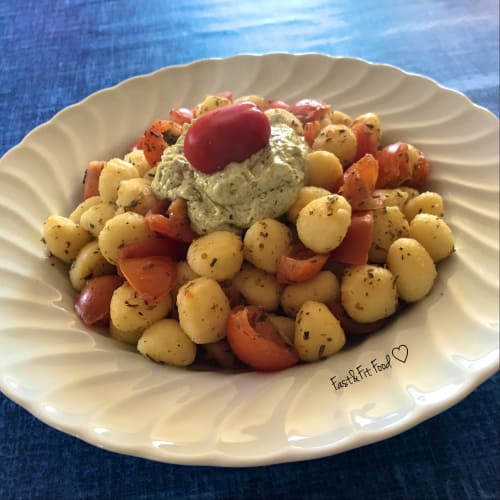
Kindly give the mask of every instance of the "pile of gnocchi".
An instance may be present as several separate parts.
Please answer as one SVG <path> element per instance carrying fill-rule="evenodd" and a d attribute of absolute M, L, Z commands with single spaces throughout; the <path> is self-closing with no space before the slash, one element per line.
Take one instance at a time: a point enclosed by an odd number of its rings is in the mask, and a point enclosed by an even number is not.
<path fill-rule="evenodd" d="M 293 104 L 252 95 L 234 99 L 229 91 L 208 97 L 193 108 L 174 108 L 167 119 L 155 121 L 124 156 L 90 162 L 86 169 L 81 200 L 69 215 L 49 215 L 43 224 L 42 239 L 50 254 L 68 265 L 69 280 L 76 293 L 75 311 L 85 324 L 106 328 L 112 338 L 135 346 L 140 353 L 154 361 L 175 366 L 211 366 L 218 369 L 273 371 L 328 358 L 342 349 L 350 335 L 361 336 L 379 331 L 404 306 L 424 299 L 435 285 L 438 263 L 454 252 L 453 233 L 443 218 L 443 199 L 438 193 L 425 190 L 430 168 L 424 153 L 411 144 L 400 142 L 383 146 L 380 118 L 372 112 L 353 118 L 321 101 L 306 98 Z M 265 116 L 278 115 L 281 122 L 290 124 L 308 146 L 305 161 L 305 181 L 292 205 L 278 218 L 263 217 L 241 233 L 219 230 L 199 236 L 190 226 L 186 200 L 158 200 L 151 186 L 162 153 L 202 115 L 243 102 L 252 102 Z"/>

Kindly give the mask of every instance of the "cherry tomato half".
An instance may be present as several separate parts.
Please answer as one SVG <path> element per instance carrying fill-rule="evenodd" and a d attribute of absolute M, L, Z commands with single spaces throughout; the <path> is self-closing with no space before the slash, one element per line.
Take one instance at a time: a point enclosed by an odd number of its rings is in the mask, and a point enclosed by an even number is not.
<path fill-rule="evenodd" d="M 99 195 L 99 183 L 100 175 L 105 165 L 105 161 L 90 161 L 85 172 L 83 183 L 83 199 L 86 199 L 90 197 Z"/>
<path fill-rule="evenodd" d="M 310 147 L 312 147 L 315 139 L 318 134 L 319 133 L 321 128 L 321 124 L 320 121 L 316 120 L 317 121 L 313 121 L 305 123 L 303 128 L 304 132 L 304 137 Z"/>
<path fill-rule="evenodd" d="M 329 254 L 318 254 L 307 248 L 302 245 L 295 245 L 290 248 L 287 254 L 281 256 L 278 264 L 278 268 L 276 276 L 278 283 L 283 284 L 291 284 L 304 282 L 316 276 L 321 270 L 328 259 Z"/>
<path fill-rule="evenodd" d="M 408 145 L 400 142 L 389 145 L 377 152 L 376 157 L 379 164 L 379 173 L 376 188 L 395 188 L 412 179 L 412 173 L 409 161 L 408 150 Z"/>
<path fill-rule="evenodd" d="M 188 244 L 164 236 L 153 239 L 149 239 L 145 241 L 129 244 L 119 249 L 118 255 L 118 259 L 132 258 L 154 256 L 166 256 L 171 258 L 176 261 L 180 261 L 185 259 L 187 254 Z"/>
<path fill-rule="evenodd" d="M 343 183 L 338 192 L 345 197 L 349 202 L 354 210 L 362 210 L 376 208 L 380 205 L 380 201 L 374 199 L 373 194 L 377 182 L 379 166 L 377 161 L 371 154 L 367 154 L 347 168 L 343 175 Z"/>
<path fill-rule="evenodd" d="M 166 200 L 161 202 L 150 210 L 146 215 L 146 221 L 150 229 L 164 236 L 180 242 L 189 243 L 199 235 L 191 228 L 189 219 L 187 213 L 187 204 L 185 200 L 178 198 L 170 203 Z"/>
<path fill-rule="evenodd" d="M 182 132 L 182 125 L 181 125 L 170 120 L 164 120 L 158 119 L 145 131 L 143 142 L 143 149 L 146 159 L 151 166 L 156 165 L 160 160 L 164 150 L 170 145 L 174 144 Z"/>
<path fill-rule="evenodd" d="M 355 156 L 353 161 L 357 161 L 360 159 L 366 154 L 376 155 L 378 146 L 376 137 L 371 131 L 369 127 L 364 123 L 359 122 L 352 125 L 351 129 L 356 137 L 357 143 L 357 147 Z"/>
<path fill-rule="evenodd" d="M 246 306 L 233 309 L 228 319 L 227 326 L 227 339 L 235 355 L 244 363 L 259 371 L 276 371 L 290 367 L 298 363 L 299 357 L 295 348 L 282 337 L 275 326 L 263 310 L 255 306 Z"/>
<path fill-rule="evenodd" d="M 168 257 L 164 256 L 152 256 L 148 257 L 142 257 L 122 259 L 118 261 L 119 270 L 130 285 L 137 293 L 147 301 L 154 303 L 163 298 L 172 288 L 176 275 L 176 265 L 174 261 Z"/>
<path fill-rule="evenodd" d="M 358 265 L 366 264 L 368 260 L 369 251 L 371 247 L 373 239 L 373 226 L 374 220 L 371 212 L 353 212 L 351 218 L 351 222 L 346 234 L 340 245 L 330 252 L 330 260 L 347 264 Z"/>
<path fill-rule="evenodd" d="M 170 121 L 172 121 L 181 125 L 192 122 L 193 117 L 193 113 L 191 109 L 187 108 L 175 108 L 170 111 L 169 116 Z"/>
<path fill-rule="evenodd" d="M 312 122 L 310 121 L 320 120 L 328 115 L 331 109 L 330 105 L 314 99 L 303 99 L 290 106 L 289 111 L 295 115 L 303 123 Z"/>
<path fill-rule="evenodd" d="M 79 316 L 86 325 L 93 325 L 104 324 L 109 321 L 110 313 L 110 304 L 113 293 L 123 283 L 123 279 L 117 275 L 104 275 L 89 279 L 79 294 L 75 303 L 75 310 Z"/>
<path fill-rule="evenodd" d="M 186 134 L 184 142 L 184 154 L 193 167 L 204 173 L 210 174 L 222 169 L 231 162 L 241 162 L 267 145 L 270 137 L 270 125 L 268 117 L 254 103 L 242 102 L 215 109 L 202 115 L 191 125 Z"/>

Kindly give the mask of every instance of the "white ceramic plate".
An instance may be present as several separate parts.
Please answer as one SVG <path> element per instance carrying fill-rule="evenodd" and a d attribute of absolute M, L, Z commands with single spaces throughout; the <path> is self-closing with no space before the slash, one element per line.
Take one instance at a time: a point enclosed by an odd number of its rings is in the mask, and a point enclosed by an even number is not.
<path fill-rule="evenodd" d="M 248 55 L 203 61 L 184 66 L 166 68 L 97 93 L 57 114 L 51 121 L 37 128 L 2 158 L 0 166 L 0 390 L 48 424 L 91 443 L 110 450 L 171 463 L 246 466 L 307 459 L 334 454 L 393 436 L 452 406 L 498 370 L 499 331 L 498 314 L 498 170 L 498 119 L 460 94 L 444 88 L 430 80 L 389 66 L 370 64 L 361 60 L 313 55 L 274 54 L 263 56 Z M 40 225 L 49 213 L 68 214 L 79 198 L 83 169 L 88 161 L 120 155 L 154 118 L 164 117 L 173 106 L 192 106 L 210 92 L 229 89 L 237 96 L 251 93 L 291 101 L 307 96 L 322 99 L 352 115 L 370 111 L 378 113 L 383 123 L 384 143 L 403 140 L 423 149 L 433 165 L 431 187 L 444 195 L 447 219 L 456 237 L 456 253 L 439 266 L 439 279 L 430 296 L 410 309 L 383 331 L 325 361 L 272 374 L 247 373 L 234 375 L 196 372 L 156 365 L 124 346 L 81 325 L 73 311 L 74 296 L 62 267 L 51 265 L 40 242 Z"/>

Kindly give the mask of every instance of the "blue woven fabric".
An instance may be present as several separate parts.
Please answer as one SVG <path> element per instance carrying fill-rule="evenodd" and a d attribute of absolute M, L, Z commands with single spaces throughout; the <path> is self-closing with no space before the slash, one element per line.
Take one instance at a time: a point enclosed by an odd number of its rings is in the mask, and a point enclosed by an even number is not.
<path fill-rule="evenodd" d="M 185 63 L 202 58 L 249 52 L 313 52 L 360 57 L 372 61 L 396 65 L 405 70 L 424 74 L 460 91 L 498 116 L 499 28 L 497 0 L 475 2 L 455 0 L 407 2 L 400 0 L 280 1 L 233 2 L 229 0 L 149 0 L 145 2 L 132 0 L 1 0 L 0 5 L 0 114 L 3 124 L 0 139 L 0 155 L 18 143 L 33 127 L 48 120 L 58 111 L 97 90 L 168 65 Z M 499 380 L 498 373 L 455 407 L 392 439 L 332 457 L 305 462 L 241 469 L 177 466 L 124 456 L 102 450 L 53 429 L 35 419 L 23 409 L 0 394 L 0 499 L 223 499 L 329 499 L 500 499 Z"/>

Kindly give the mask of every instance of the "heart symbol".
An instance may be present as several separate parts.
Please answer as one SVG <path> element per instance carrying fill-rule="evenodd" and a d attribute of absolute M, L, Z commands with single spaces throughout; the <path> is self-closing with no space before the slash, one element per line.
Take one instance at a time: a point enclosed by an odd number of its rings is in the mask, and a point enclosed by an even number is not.
<path fill-rule="evenodd" d="M 406 345 L 403 344 L 401 345 L 392 349 L 392 354 L 394 358 L 400 362 L 405 363 L 407 359 L 408 355 L 408 349 Z"/>

